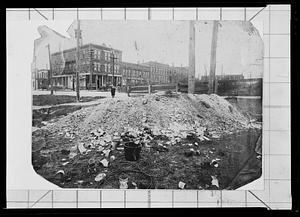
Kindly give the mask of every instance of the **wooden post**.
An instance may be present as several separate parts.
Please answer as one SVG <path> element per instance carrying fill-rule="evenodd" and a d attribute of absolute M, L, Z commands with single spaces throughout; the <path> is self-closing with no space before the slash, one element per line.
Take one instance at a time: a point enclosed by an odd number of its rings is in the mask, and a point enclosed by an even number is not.
<path fill-rule="evenodd" d="M 215 81 L 216 60 L 216 54 L 217 44 L 218 28 L 219 22 L 217 21 L 213 21 L 213 30 L 212 35 L 211 52 L 210 63 L 209 80 L 209 90 L 208 94 L 214 93 L 215 89 L 216 82 Z"/>
<path fill-rule="evenodd" d="M 189 67 L 188 84 L 188 93 L 193 94 L 194 94 L 195 88 L 195 30 L 194 21 L 190 21 L 190 28 L 189 45 Z"/>
<path fill-rule="evenodd" d="M 90 65 L 90 69 L 89 82 L 89 88 L 87 89 L 91 90 L 92 88 L 92 83 L 93 69 L 94 71 L 92 63 L 93 56 L 91 55 Z M 91 50 L 91 45 L 89 45 L 89 50 Z"/>
<path fill-rule="evenodd" d="M 74 31 L 77 31 L 77 50 L 76 54 L 77 52 L 76 67 L 77 65 L 76 70 L 76 97 L 78 103 L 80 100 L 80 89 L 79 85 L 80 85 L 79 79 L 80 63 L 80 38 L 81 34 L 80 29 L 80 22 L 77 18 L 77 30 Z"/>
<path fill-rule="evenodd" d="M 53 81 L 52 74 L 51 59 L 50 48 L 50 44 L 47 45 L 48 49 L 49 63 L 50 77 L 50 84 L 51 92 L 50 90 L 52 96 L 53 94 Z"/>

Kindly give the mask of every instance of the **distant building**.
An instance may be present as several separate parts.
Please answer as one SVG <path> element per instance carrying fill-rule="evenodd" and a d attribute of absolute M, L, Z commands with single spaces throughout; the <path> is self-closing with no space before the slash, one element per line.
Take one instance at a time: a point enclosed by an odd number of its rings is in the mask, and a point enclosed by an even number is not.
<path fill-rule="evenodd" d="M 187 83 L 188 81 L 188 76 L 189 68 L 187 67 L 172 67 L 172 68 L 175 72 L 177 76 L 177 78 L 176 78 L 178 82 L 183 83 Z"/>
<path fill-rule="evenodd" d="M 216 79 L 219 80 L 243 80 L 244 78 L 243 74 L 236 74 L 230 75 L 230 74 L 228 75 L 216 75 Z M 208 81 L 209 76 L 207 75 L 201 77 L 201 81 Z"/>
<path fill-rule="evenodd" d="M 110 48 L 103 44 L 101 45 L 91 44 L 87 44 L 80 47 L 80 73 L 79 77 L 81 89 L 100 89 L 112 84 L 113 79 L 112 77 L 114 73 L 114 80 L 116 85 L 145 85 L 149 83 L 154 84 L 165 84 L 179 82 L 185 79 L 187 80 L 188 72 L 188 67 L 173 67 L 159 62 L 151 61 L 140 64 L 126 62 L 122 62 L 122 51 Z M 69 49 L 54 53 L 51 56 L 51 67 L 53 76 L 53 86 L 62 88 L 75 89 L 76 83 L 76 48 Z M 114 55 L 115 59 L 112 58 Z"/>
<path fill-rule="evenodd" d="M 121 78 L 120 63 L 122 60 L 122 51 L 110 48 L 103 45 L 87 44 L 80 47 L 80 89 L 99 89 L 106 86 L 112 84 L 113 78 L 116 84 L 121 82 Z M 59 52 L 53 53 L 51 56 L 51 63 L 53 74 L 53 86 L 60 86 L 66 88 L 70 88 L 74 89 L 76 85 L 76 48 L 72 48 Z M 113 54 L 116 59 L 113 59 Z"/>
<path fill-rule="evenodd" d="M 37 70 L 36 77 L 37 89 L 48 89 L 50 84 L 50 70 L 48 69 L 39 69 L 41 70 Z"/>
<path fill-rule="evenodd" d="M 143 65 L 139 64 L 125 62 L 121 62 L 120 64 L 120 68 L 122 76 L 122 84 L 120 85 L 143 85 L 148 84 L 150 77 L 150 67 L 148 66 Z"/>
<path fill-rule="evenodd" d="M 173 83 L 178 82 L 188 77 L 188 71 L 186 67 L 177 67 L 169 66 L 169 65 L 153 61 L 148 61 L 150 62 L 143 63 L 143 65 L 150 67 L 150 79 L 152 84 L 162 84 Z"/>

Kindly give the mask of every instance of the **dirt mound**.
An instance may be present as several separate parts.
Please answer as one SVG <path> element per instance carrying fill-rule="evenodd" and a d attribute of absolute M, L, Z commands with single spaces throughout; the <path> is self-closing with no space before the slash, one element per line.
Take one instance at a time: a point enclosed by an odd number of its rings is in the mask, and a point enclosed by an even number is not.
<path fill-rule="evenodd" d="M 247 118 L 242 115 L 237 109 L 224 99 L 214 94 L 210 95 L 202 94 L 203 95 L 183 94 L 170 94 L 159 93 L 148 95 L 141 97 L 121 99 L 109 99 L 105 100 L 100 104 L 94 107 L 84 108 L 66 116 L 55 123 L 47 126 L 47 130 L 59 132 L 63 130 L 66 131 L 73 131 L 77 136 L 79 133 L 82 139 L 92 131 L 100 127 L 109 134 L 120 133 L 125 132 L 128 128 L 139 129 L 144 127 L 155 128 L 159 130 L 184 131 L 192 131 L 196 128 L 203 127 L 216 136 L 223 134 L 230 133 L 240 129 L 244 129 L 249 127 Z"/>
<path fill-rule="evenodd" d="M 248 155 L 256 136 L 249 138 L 251 128 L 260 128 L 249 121 L 227 101 L 216 95 L 200 95 L 178 94 L 167 92 L 163 92 L 141 97 L 118 99 L 105 99 L 98 105 L 83 108 L 67 115 L 55 122 L 46 125 L 33 133 L 33 166 L 37 173 L 61 187 L 69 187 L 118 188 L 119 176 L 124 173 L 131 177 L 131 181 L 135 182 L 139 188 L 151 188 L 176 189 L 179 182 L 186 182 L 189 189 L 214 189 L 212 178 L 218 176 L 220 188 L 225 188 Z M 136 162 L 130 162 L 124 158 L 124 144 L 129 141 L 142 145 L 141 158 Z M 104 182 L 95 181 L 95 177 L 105 174 Z M 57 175 L 58 171 L 63 171 L 62 177 Z M 236 133 L 244 131 L 242 137 Z"/>

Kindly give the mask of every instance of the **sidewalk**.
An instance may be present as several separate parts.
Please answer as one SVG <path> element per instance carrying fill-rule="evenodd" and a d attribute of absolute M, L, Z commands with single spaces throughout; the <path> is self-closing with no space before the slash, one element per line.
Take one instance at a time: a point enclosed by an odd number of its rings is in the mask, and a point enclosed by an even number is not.
<path fill-rule="evenodd" d="M 88 97 L 86 96 L 93 97 L 100 96 L 105 98 L 100 99 L 88 102 L 76 102 L 66 103 L 54 105 L 34 106 L 33 104 L 32 109 L 32 110 L 36 110 L 38 109 L 55 107 L 62 106 L 90 106 L 99 104 L 103 102 L 104 101 L 108 101 L 116 99 L 121 99 L 128 98 L 127 93 L 121 93 L 117 92 L 114 99 L 111 97 L 111 93 L 109 92 L 103 92 L 93 91 L 81 90 L 80 93 L 80 97 Z M 55 90 L 54 95 L 63 95 L 76 96 L 76 92 L 74 91 L 56 91 Z M 33 90 L 33 95 L 46 95 L 50 94 L 50 91 L 35 90 L 34 92 Z"/>

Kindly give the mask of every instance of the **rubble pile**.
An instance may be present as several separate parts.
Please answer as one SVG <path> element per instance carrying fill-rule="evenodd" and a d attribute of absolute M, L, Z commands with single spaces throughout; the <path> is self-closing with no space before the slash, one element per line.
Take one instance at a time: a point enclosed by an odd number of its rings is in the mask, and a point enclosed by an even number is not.
<path fill-rule="evenodd" d="M 53 162 L 52 169 L 56 171 L 55 177 L 59 176 L 63 177 L 57 183 L 63 186 L 83 185 L 84 182 L 92 185 L 109 187 L 108 183 L 114 183 L 115 188 L 120 173 L 134 172 L 134 188 L 142 188 L 143 184 L 138 181 L 144 178 L 148 179 L 147 189 L 157 187 L 153 182 L 154 178 L 161 183 L 171 183 L 175 181 L 171 177 L 181 177 L 187 162 L 182 157 L 195 160 L 189 162 L 189 167 L 193 170 L 199 166 L 203 168 L 201 178 L 206 177 L 202 184 L 206 188 L 212 187 L 206 183 L 211 183 L 218 187 L 217 181 L 214 170 L 219 168 L 220 158 L 212 145 L 212 151 L 207 151 L 206 143 L 225 135 L 233 133 L 238 131 L 261 127 L 250 122 L 229 103 L 217 95 L 197 95 L 168 93 L 167 96 L 164 92 L 135 98 L 106 100 L 101 104 L 91 107 L 83 108 L 64 117 L 51 125 L 47 125 L 41 128 L 48 132 L 48 139 L 58 140 L 57 134 L 60 138 L 61 145 L 48 141 L 54 151 L 59 153 L 53 158 L 53 152 L 50 159 L 64 157 L 59 162 Z M 129 141 L 143 146 L 142 157 L 136 164 L 129 164 L 124 158 L 124 144 Z M 49 172 L 49 167 L 45 170 L 40 170 L 40 174 Z M 185 183 L 183 182 L 178 185 L 181 189 L 185 188 Z M 90 178 L 86 180 L 76 180 L 85 176 Z M 212 171 L 213 179 L 206 169 Z M 50 148 L 45 146 L 42 150 L 36 153 L 43 151 Z M 166 177 L 166 173 L 172 173 L 170 177 Z M 195 176 L 192 180 L 197 180 L 200 178 Z M 49 178 L 51 181 L 53 175 L 49 174 Z M 74 184 L 68 184 L 71 180 Z"/>
<path fill-rule="evenodd" d="M 63 129 L 68 129 L 73 132 L 80 134 L 80 138 L 85 138 L 89 132 L 100 127 L 109 134 L 126 132 L 126 128 L 140 129 L 144 127 L 148 127 L 163 134 L 173 135 L 178 135 L 178 133 L 196 132 L 204 128 L 217 138 L 222 134 L 230 133 L 240 129 L 244 129 L 250 126 L 248 119 L 241 114 L 227 101 L 216 95 L 206 95 L 178 94 L 177 97 L 171 97 L 158 93 L 159 94 L 147 95 L 143 97 L 120 99 L 116 100 L 106 101 L 94 107 L 85 108 L 68 115 L 57 122 L 53 125 L 48 127 L 51 131 L 55 131 L 59 132 Z"/>

